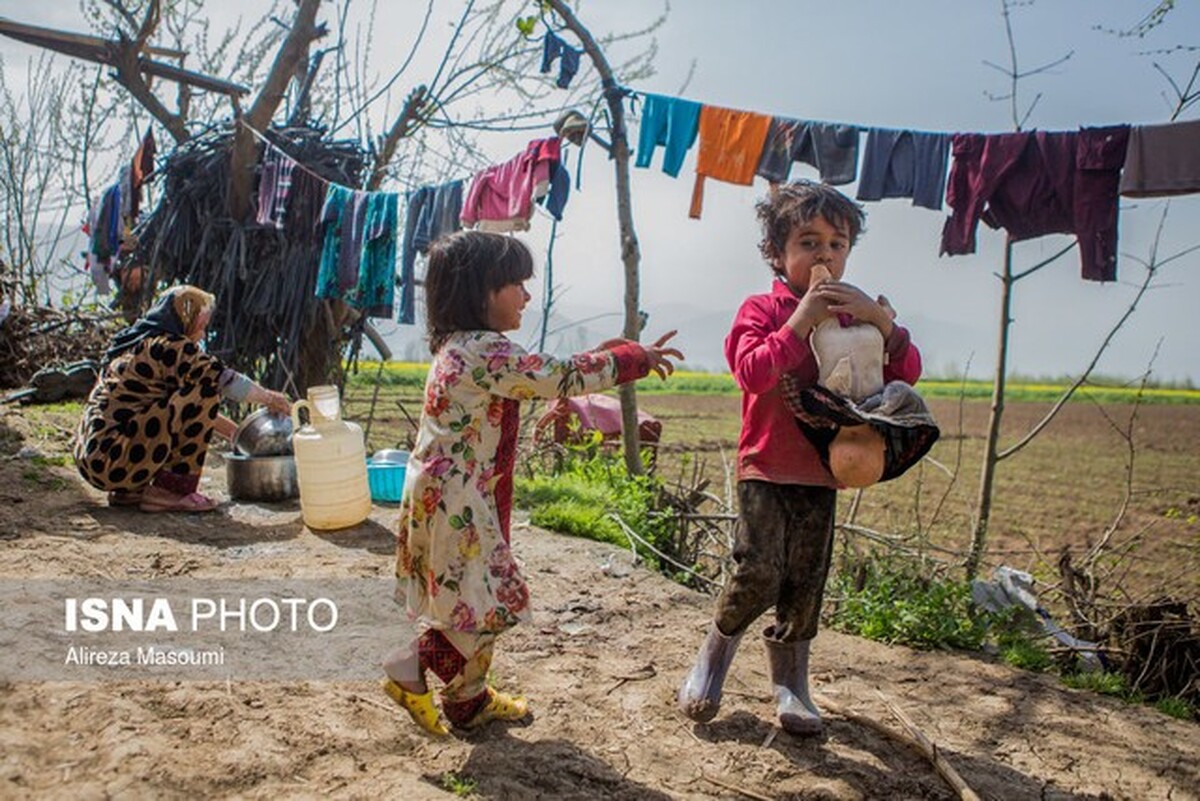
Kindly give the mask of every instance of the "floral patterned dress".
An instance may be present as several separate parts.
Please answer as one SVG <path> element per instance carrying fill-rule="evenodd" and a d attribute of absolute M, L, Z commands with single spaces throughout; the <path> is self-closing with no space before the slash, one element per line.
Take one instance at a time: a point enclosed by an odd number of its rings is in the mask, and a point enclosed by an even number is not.
<path fill-rule="evenodd" d="M 510 549 L 509 534 L 513 469 L 521 400 L 562 397 L 599 391 L 646 375 L 650 368 L 645 350 L 631 342 L 606 350 L 586 352 L 562 360 L 545 354 L 529 354 L 499 332 L 467 331 L 453 334 L 435 356 L 427 378 L 421 423 L 408 467 L 397 532 L 397 580 L 411 616 L 430 628 L 476 634 L 499 633 L 529 618 L 529 590 Z"/>

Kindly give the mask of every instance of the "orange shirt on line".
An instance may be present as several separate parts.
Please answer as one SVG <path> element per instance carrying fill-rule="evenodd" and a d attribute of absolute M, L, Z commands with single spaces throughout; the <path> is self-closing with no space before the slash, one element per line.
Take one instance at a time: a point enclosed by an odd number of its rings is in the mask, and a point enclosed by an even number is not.
<path fill-rule="evenodd" d="M 695 181 L 689 216 L 697 220 L 701 215 L 704 182 L 707 177 L 747 186 L 752 183 L 771 123 L 771 116 L 705 105 L 701 109 L 699 121 L 699 146 Z"/>

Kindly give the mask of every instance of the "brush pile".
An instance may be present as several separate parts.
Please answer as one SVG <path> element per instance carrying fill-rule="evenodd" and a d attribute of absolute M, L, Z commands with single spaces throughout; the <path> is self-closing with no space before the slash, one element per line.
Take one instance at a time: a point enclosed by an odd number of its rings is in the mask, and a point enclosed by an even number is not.
<path fill-rule="evenodd" d="M 165 286 L 182 283 L 194 284 L 216 295 L 217 303 L 210 329 L 208 350 L 229 365 L 266 385 L 299 395 L 311 384 L 327 383 L 340 368 L 340 347 L 347 338 L 325 301 L 314 296 L 323 238 L 317 223 L 328 182 L 358 187 L 367 155 L 355 142 L 329 142 L 314 128 L 290 127 L 270 131 L 270 139 L 296 161 L 283 228 L 233 220 L 228 209 L 229 172 L 233 137 L 227 128 L 190 139 L 171 153 L 156 175 L 161 201 L 137 228 L 138 247 L 131 258 L 148 267 L 153 280 L 143 283 L 141 308 L 145 308 L 153 294 Z"/>

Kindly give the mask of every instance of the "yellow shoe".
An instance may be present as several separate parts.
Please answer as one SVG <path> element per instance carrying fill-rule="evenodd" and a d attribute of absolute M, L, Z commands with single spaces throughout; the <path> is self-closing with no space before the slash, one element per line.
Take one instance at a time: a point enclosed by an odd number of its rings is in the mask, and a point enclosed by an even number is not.
<path fill-rule="evenodd" d="M 449 735 L 449 729 L 441 722 L 438 711 L 433 702 L 433 694 L 431 690 L 421 694 L 408 691 L 391 679 L 385 679 L 382 686 L 384 690 L 392 699 L 405 708 L 415 723 L 429 733 L 440 736 Z"/>
<path fill-rule="evenodd" d="M 489 697 L 485 706 L 474 718 L 461 728 L 472 729 L 492 720 L 517 721 L 524 719 L 529 713 L 527 700 L 522 696 L 513 696 L 498 692 L 490 687 L 486 689 Z"/>

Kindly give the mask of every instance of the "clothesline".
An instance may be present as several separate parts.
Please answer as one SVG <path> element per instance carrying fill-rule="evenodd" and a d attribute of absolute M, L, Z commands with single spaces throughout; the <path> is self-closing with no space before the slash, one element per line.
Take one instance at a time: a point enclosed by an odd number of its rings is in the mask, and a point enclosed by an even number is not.
<path fill-rule="evenodd" d="M 363 191 L 332 182 L 296 159 L 261 132 L 240 121 L 265 146 L 259 175 L 257 223 L 284 229 L 292 193 L 292 170 L 297 167 L 326 191 L 314 224 L 325 228 L 316 286 L 317 297 L 339 298 L 373 317 L 391 316 L 393 309 L 393 286 L 398 278 L 400 297 L 398 319 L 400 323 L 415 323 L 414 298 L 416 254 L 425 252 L 433 241 L 466 225 L 497 232 L 529 229 L 529 219 L 540 202 L 552 218 L 559 220 L 569 192 L 570 179 L 561 163 L 561 141 L 558 136 L 533 140 L 514 159 L 479 170 L 471 177 L 408 189 L 402 227 L 398 193 Z M 430 147 L 427 151 L 449 162 L 450 158 Z M 397 240 L 400 245 L 398 272 L 395 257 Z"/>
<path fill-rule="evenodd" d="M 936 134 L 952 136 L 957 133 L 978 133 L 984 135 L 997 135 L 1015 132 L 1010 130 L 993 131 L 941 130 L 909 128 L 859 123 L 855 122 L 813 119 L 805 117 L 804 121 L 836 126 L 854 127 L 861 131 L 876 130 Z M 650 96 L 670 97 L 704 106 L 709 105 L 724 108 L 730 107 L 698 100 L 637 89 L 622 87 L 625 91 L 643 101 Z M 1105 123 L 1094 127 L 1101 127 L 1124 124 L 1132 126 L 1152 126 L 1160 123 L 1135 123 L 1126 121 Z M 790 117 L 790 115 L 759 111 L 750 112 L 772 117 Z M 1032 133 L 1046 129 L 1032 128 L 1023 132 Z M 752 111 L 747 109 L 732 109 L 742 111 Z"/>
<path fill-rule="evenodd" d="M 251 133 L 265 145 L 288 159 L 297 167 L 323 184 L 341 186 L 338 182 L 330 180 L 290 155 L 281 147 L 244 121 L 239 118 L 238 123 Z M 363 192 L 369 191 L 351 187 L 344 187 L 352 191 Z M 406 185 L 405 189 L 411 189 L 411 186 Z M 397 179 L 400 183 L 405 184 L 401 179 Z"/>
<path fill-rule="evenodd" d="M 643 105 L 635 167 L 648 168 L 656 147 L 663 145 L 662 171 L 677 177 L 687 152 L 699 142 L 689 217 L 700 218 L 706 178 L 747 186 L 760 176 L 775 184 L 788 180 L 792 163 L 799 161 L 817 168 L 822 182 L 838 186 L 858 181 L 857 199 L 871 201 L 909 196 L 914 204 L 940 211 L 944 197 L 952 212 L 942 228 L 941 255 L 975 253 L 975 231 L 981 220 L 1018 241 L 1060 232 L 1078 236 L 1084 279 L 1109 282 L 1116 279 L 1119 196 L 1154 197 L 1200 192 L 1200 120 L 1160 125 L 1084 127 L 1069 131 L 1022 131 L 997 134 L 928 132 L 789 118 L 710 105 L 682 98 L 642 93 Z M 859 133 L 867 132 L 861 168 L 859 162 Z"/>

